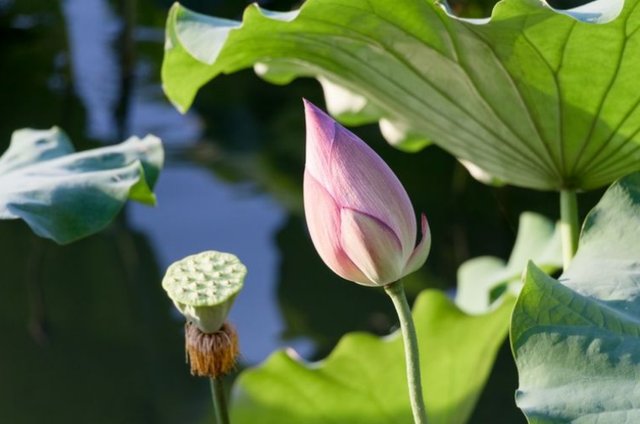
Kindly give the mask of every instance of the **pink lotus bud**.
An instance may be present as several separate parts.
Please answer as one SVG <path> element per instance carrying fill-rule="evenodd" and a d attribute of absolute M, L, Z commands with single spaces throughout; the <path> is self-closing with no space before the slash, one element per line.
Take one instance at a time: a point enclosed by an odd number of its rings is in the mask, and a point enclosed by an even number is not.
<path fill-rule="evenodd" d="M 403 186 L 385 162 L 364 142 L 311 103 L 304 100 L 307 129 L 305 174 L 304 179 L 304 205 L 307 224 L 314 245 L 324 262 L 341 277 L 368 286 L 382 286 L 396 281 L 420 268 L 426 260 L 430 249 L 431 238 L 426 217 L 422 214 L 422 239 L 416 247 L 417 227 L 412 204 Z"/>

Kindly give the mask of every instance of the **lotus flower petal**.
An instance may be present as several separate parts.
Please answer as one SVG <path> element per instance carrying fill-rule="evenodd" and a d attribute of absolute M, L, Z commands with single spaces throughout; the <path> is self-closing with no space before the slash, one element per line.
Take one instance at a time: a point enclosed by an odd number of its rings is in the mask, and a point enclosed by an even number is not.
<path fill-rule="evenodd" d="M 414 272 L 423 266 L 429 254 L 431 246 L 431 237 L 428 222 L 425 214 L 421 214 L 421 224 L 422 234 L 420 242 L 415 248 L 411 255 L 403 273 L 405 275 L 407 275 Z"/>
<path fill-rule="evenodd" d="M 340 231 L 340 210 L 331 196 L 317 181 L 311 174 L 305 171 L 304 182 L 304 207 L 309 230 L 313 243 L 321 258 L 330 269 L 343 278 L 363 284 L 370 285 L 376 284 L 367 278 L 345 253 L 340 244 L 339 238 L 335 236 Z"/>
<path fill-rule="evenodd" d="M 341 224 L 341 242 L 344 250 L 353 262 L 357 264 L 361 270 L 370 280 L 382 285 L 394 282 L 401 278 L 404 266 L 400 241 L 391 229 L 383 222 L 374 217 L 349 209 L 342 209 L 340 214 Z"/>

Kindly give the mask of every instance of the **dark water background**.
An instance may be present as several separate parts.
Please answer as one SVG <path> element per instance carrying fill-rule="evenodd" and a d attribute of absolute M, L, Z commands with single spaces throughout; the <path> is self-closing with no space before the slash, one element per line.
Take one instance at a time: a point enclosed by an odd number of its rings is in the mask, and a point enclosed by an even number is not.
<path fill-rule="evenodd" d="M 363 330 L 385 335 L 395 327 L 391 305 L 379 290 L 358 287 L 334 276 L 320 261 L 308 240 L 302 216 L 302 182 L 304 138 L 302 96 L 322 105 L 318 83 L 304 79 L 286 87 L 274 87 L 259 80 L 250 70 L 218 79 L 202 90 L 192 111 L 182 117 L 163 96 L 159 83 L 164 21 L 170 2 L 162 0 L 0 0 L 0 152 L 7 147 L 11 131 L 23 127 L 46 128 L 56 124 L 67 131 L 79 150 L 120 141 L 130 135 L 156 134 L 163 139 L 168 158 L 156 190 L 160 204 L 154 209 L 131 203 L 108 230 L 63 248 L 34 236 L 21 221 L 0 221 L 0 423 L 208 423 L 209 403 L 207 383 L 189 376 L 184 360 L 181 318 L 177 316 L 159 284 L 167 265 L 187 255 L 211 249 L 233 252 L 249 267 L 249 276 L 230 316 L 241 336 L 243 367 L 258 363 L 279 347 L 292 346 L 308 359 L 322 358 L 346 331 Z M 511 188 L 491 188 L 475 182 L 450 156 L 434 146 L 414 156 L 397 152 L 383 142 L 375 126 L 355 129 L 391 165 L 407 188 L 417 212 L 426 211 L 433 231 L 433 249 L 426 266 L 406 281 L 411 298 L 428 286 L 452 290 L 458 265 L 470 257 L 489 254 L 507 258 L 521 211 L 532 210 L 557 217 L 556 195 Z M 479 423 L 524 423 L 512 400 L 517 380 L 506 343 L 472 422 Z M 246 2 L 196 0 L 184 3 L 197 11 L 238 19 Z M 458 10 L 471 14 L 487 13 L 488 5 L 471 1 L 455 5 Z M 273 0 L 262 5 L 277 10 L 288 10 L 295 2 Z M 598 196 L 582 199 L 584 211 Z"/>

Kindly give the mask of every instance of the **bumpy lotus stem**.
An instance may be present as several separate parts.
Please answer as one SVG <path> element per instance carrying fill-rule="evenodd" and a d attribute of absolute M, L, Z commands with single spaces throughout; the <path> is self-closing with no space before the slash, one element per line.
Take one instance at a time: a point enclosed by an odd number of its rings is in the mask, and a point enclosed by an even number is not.
<path fill-rule="evenodd" d="M 226 321 L 218 332 L 210 333 L 204 333 L 195 325 L 188 321 L 185 325 L 185 344 L 192 375 L 219 378 L 227 374 L 235 367 L 239 351 L 237 334 L 234 328 Z"/>

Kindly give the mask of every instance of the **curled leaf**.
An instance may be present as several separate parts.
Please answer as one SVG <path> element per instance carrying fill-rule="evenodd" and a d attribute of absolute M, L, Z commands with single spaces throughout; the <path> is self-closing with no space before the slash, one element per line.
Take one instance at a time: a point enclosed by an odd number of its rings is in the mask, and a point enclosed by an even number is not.
<path fill-rule="evenodd" d="M 76 153 L 65 133 L 55 127 L 49 130 L 22 129 L 14 132 L 8 149 L 0 158 L 0 219 L 23 219 L 37 235 L 48 238 L 63 244 L 85 237 L 102 229 L 114 218 L 128 199 L 152 205 L 157 201 L 152 191 L 164 161 L 163 149 L 159 139 L 150 135 L 142 139 L 134 137 L 118 145 Z"/>

